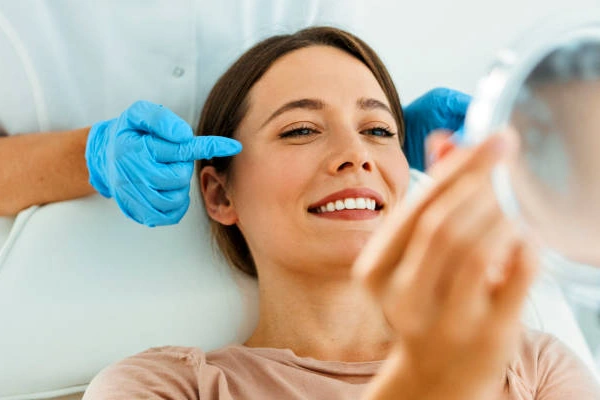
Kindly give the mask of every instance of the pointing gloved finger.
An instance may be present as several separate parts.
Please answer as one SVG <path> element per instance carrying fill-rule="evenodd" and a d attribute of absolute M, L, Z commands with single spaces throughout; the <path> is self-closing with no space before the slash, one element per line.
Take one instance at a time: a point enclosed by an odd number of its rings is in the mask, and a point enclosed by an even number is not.
<path fill-rule="evenodd" d="M 185 187 L 189 187 L 193 174 L 194 166 L 194 162 L 177 162 L 175 163 L 156 163 L 152 165 L 152 171 L 149 173 L 147 178 L 148 184 L 153 189 L 166 191 L 180 189 Z"/>
<path fill-rule="evenodd" d="M 154 138 L 147 140 L 147 145 L 149 150 L 154 157 L 156 161 L 165 163 L 176 162 L 188 162 L 200 159 L 209 159 L 215 157 L 221 157 L 234 155 L 239 153 L 243 146 L 236 140 L 224 137 L 214 136 L 200 136 L 183 143 L 171 143 L 160 139 Z"/>
<path fill-rule="evenodd" d="M 193 132 L 190 125 L 166 107 L 146 101 L 136 101 L 127 111 L 127 118 L 132 127 L 152 134 L 167 141 L 177 143 L 188 141 L 194 137 Z"/>
<path fill-rule="evenodd" d="M 189 161 L 201 159 L 210 159 L 214 157 L 224 157 L 236 155 L 242 151 L 242 144 L 238 141 L 234 139 L 220 136 L 201 136 L 195 138 L 189 149 L 191 151 L 189 155 L 191 157 L 185 160 Z"/>

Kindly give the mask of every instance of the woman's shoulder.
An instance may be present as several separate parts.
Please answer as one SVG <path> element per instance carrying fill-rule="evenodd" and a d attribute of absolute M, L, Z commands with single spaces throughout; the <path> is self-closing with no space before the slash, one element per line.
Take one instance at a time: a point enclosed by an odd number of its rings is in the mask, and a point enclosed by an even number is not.
<path fill-rule="evenodd" d="M 567 395 L 571 398 L 584 399 L 598 399 L 600 395 L 600 388 L 597 380 L 593 373 L 586 367 L 582 360 L 555 336 L 543 332 L 532 330 L 524 330 L 518 352 L 508 368 L 507 375 L 509 385 L 513 391 L 520 391 L 535 394 L 535 399 L 560 399 Z"/>
<path fill-rule="evenodd" d="M 169 398 L 175 399 L 179 398 L 194 399 L 198 398 L 198 373 L 206 361 L 205 353 L 198 347 L 165 346 L 150 349 L 124 359 L 104 369 L 94 378 L 85 392 L 84 399 Z M 157 393 L 161 394 L 160 398 Z"/>
<path fill-rule="evenodd" d="M 534 375 L 538 378 L 541 378 L 540 374 L 549 372 L 555 370 L 563 364 L 581 364 L 582 369 L 587 370 L 578 356 L 565 344 L 552 334 L 530 329 L 524 329 L 522 334 L 517 357 L 511 366 L 529 375 Z"/>
<path fill-rule="evenodd" d="M 105 369 L 102 373 L 111 373 L 112 371 L 129 370 L 133 368 L 146 368 L 150 370 L 156 367 L 160 367 L 161 371 L 171 367 L 176 369 L 185 368 L 197 368 L 205 362 L 205 352 L 197 347 L 173 346 L 163 346 L 161 347 L 154 347 L 129 357 L 112 365 Z"/>
<path fill-rule="evenodd" d="M 152 348 L 124 359 L 102 370 L 91 382 L 84 395 L 84 400 L 145 398 L 154 399 L 198 399 L 201 393 L 205 397 L 227 399 L 236 398 L 229 393 L 228 386 L 234 380 L 233 386 L 240 385 L 253 389 L 257 378 L 252 373 L 259 369 L 270 368 L 277 364 L 295 364 L 288 359 L 293 358 L 292 350 L 268 349 L 252 349 L 233 344 L 208 352 L 196 347 L 169 346 Z"/>

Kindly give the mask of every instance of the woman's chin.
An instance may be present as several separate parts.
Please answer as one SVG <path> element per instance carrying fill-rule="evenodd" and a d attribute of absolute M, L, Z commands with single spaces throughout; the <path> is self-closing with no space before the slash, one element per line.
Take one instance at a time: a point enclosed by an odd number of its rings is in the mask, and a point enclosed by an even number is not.
<path fill-rule="evenodd" d="M 340 232 L 334 236 L 323 235 L 314 240 L 309 241 L 303 240 L 298 241 L 292 246 L 285 246 L 278 249 L 276 258 L 281 262 L 295 269 L 300 269 L 306 272 L 311 271 L 311 274 L 339 276 L 347 277 L 355 261 L 365 246 L 371 236 L 371 232 L 349 231 L 351 232 Z"/>
<path fill-rule="evenodd" d="M 332 264 L 352 266 L 357 257 L 365 246 L 371 235 L 362 233 L 364 234 L 355 234 L 340 236 L 336 241 L 331 241 L 323 242 L 321 250 L 322 258 L 332 263 Z"/>

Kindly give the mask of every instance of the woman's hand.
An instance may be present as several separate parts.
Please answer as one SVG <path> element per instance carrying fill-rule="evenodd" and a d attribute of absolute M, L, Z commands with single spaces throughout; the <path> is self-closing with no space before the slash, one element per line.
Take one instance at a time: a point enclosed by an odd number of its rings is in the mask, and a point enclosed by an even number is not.
<path fill-rule="evenodd" d="M 507 132 L 492 137 L 472 151 L 448 155 L 437 167 L 437 182 L 418 204 L 410 208 L 398 207 L 374 235 L 361 254 L 354 268 L 354 274 L 371 293 L 379 304 L 397 338 L 394 349 L 367 392 L 366 399 L 489 399 L 502 390 L 505 368 L 515 352 L 520 330 L 520 312 L 528 289 L 537 269 L 536 258 L 511 221 L 507 220 L 496 201 L 491 182 L 491 172 L 497 161 L 506 161 L 516 152 L 517 140 L 514 134 Z"/>

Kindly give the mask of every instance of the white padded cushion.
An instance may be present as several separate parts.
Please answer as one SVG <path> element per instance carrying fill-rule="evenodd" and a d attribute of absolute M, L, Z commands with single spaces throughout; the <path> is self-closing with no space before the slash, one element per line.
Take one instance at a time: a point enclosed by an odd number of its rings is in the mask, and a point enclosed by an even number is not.
<path fill-rule="evenodd" d="M 255 282 L 228 267 L 211 245 L 207 222 L 197 194 L 185 218 L 176 226 L 151 229 L 126 219 L 113 201 L 96 196 L 50 205 L 27 211 L 18 217 L 9 240 L 0 255 L 0 398 L 45 392 L 49 395 L 78 391 L 102 368 L 118 360 L 150 347 L 170 344 L 200 346 L 207 351 L 248 337 L 257 319 Z"/>
<path fill-rule="evenodd" d="M 229 268 L 211 245 L 207 221 L 197 191 L 193 187 L 192 206 L 180 225 L 148 229 L 124 217 L 113 201 L 96 196 L 30 209 L 20 214 L 0 255 L 0 399 L 40 398 L 80 391 L 100 369 L 125 357 L 154 346 L 167 345 L 196 345 L 208 351 L 232 342 L 241 342 L 249 335 L 257 320 L 257 293 L 255 281 Z M 526 319 L 530 326 L 555 333 L 584 358 L 591 359 L 581 335 L 560 293 L 542 290 L 541 295 L 532 297 L 526 312 Z M 413 170 L 410 196 L 416 196 L 428 179 Z"/>

